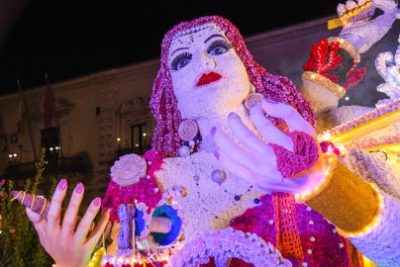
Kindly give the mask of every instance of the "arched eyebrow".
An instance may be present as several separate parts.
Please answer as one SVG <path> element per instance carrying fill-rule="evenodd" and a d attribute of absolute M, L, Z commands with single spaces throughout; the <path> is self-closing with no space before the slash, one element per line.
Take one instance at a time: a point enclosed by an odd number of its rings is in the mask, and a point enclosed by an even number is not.
<path fill-rule="evenodd" d="M 219 37 L 225 39 L 225 37 L 221 34 L 214 34 L 210 36 L 203 42 L 206 43 L 211 39 L 217 37 Z"/>
<path fill-rule="evenodd" d="M 181 50 L 186 50 L 190 48 L 188 47 L 183 47 L 179 48 L 173 51 L 170 56 L 171 57 L 177 52 Z"/>

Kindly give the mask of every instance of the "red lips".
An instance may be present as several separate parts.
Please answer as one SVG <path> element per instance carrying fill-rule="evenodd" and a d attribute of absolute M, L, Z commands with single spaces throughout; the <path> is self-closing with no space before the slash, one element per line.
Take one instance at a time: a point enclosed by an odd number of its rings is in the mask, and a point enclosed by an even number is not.
<path fill-rule="evenodd" d="M 219 80 L 222 76 L 219 74 L 215 72 L 207 72 L 209 73 L 204 73 L 200 78 L 197 83 L 196 86 L 203 86 Z"/>

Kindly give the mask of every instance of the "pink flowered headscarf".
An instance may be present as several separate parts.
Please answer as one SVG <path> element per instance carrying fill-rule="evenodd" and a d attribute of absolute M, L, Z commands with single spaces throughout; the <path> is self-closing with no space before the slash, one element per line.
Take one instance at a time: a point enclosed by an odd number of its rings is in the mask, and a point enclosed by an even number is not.
<path fill-rule="evenodd" d="M 186 22 L 182 22 L 167 32 L 162 41 L 161 49 L 160 68 L 153 85 L 152 94 L 150 102 L 150 108 L 156 120 L 156 126 L 153 135 L 152 145 L 155 150 L 166 153 L 168 155 L 176 155 L 180 144 L 180 139 L 178 135 L 178 128 L 182 119 L 177 104 L 177 100 L 174 94 L 171 76 L 168 65 L 168 51 L 174 36 L 183 31 L 206 24 L 212 23 L 218 26 L 225 34 L 245 66 L 251 82 L 255 88 L 256 92 L 260 93 L 280 102 L 284 102 L 296 107 L 299 111 L 310 123 L 314 124 L 315 120 L 314 115 L 308 104 L 299 93 L 291 81 L 284 77 L 276 76 L 266 72 L 264 68 L 256 62 L 247 47 L 242 36 L 237 28 L 228 20 L 218 16 L 205 16 Z M 274 92 L 274 87 L 280 91 L 284 88 L 284 92 Z"/>

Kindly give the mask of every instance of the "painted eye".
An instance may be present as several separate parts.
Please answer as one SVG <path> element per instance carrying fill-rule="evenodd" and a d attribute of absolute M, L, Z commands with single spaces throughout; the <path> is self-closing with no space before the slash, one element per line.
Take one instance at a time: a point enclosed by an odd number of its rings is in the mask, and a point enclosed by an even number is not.
<path fill-rule="evenodd" d="M 186 53 L 182 53 L 175 57 L 171 64 L 171 69 L 175 71 L 182 69 L 184 67 L 190 63 L 192 58 L 192 54 L 185 52 Z"/>
<path fill-rule="evenodd" d="M 208 48 L 207 51 L 210 55 L 215 56 L 220 55 L 225 53 L 231 49 L 232 47 L 232 45 L 225 40 L 217 40 L 213 42 L 212 42 Z"/>

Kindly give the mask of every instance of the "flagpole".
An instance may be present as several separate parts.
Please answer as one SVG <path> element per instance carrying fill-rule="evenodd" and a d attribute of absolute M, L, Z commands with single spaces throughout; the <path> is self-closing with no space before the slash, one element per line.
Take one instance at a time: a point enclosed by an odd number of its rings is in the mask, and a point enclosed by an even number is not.
<path fill-rule="evenodd" d="M 32 148 L 33 155 L 34 157 L 34 161 L 37 162 L 38 160 L 35 144 L 34 142 L 33 131 L 30 118 L 30 114 L 25 96 L 24 95 L 21 88 L 20 82 L 17 78 L 17 83 L 18 89 L 22 103 L 22 104 L 24 108 L 22 112 L 22 116 L 24 121 L 26 118 L 26 124 L 27 124 L 30 141 Z"/>
<path fill-rule="evenodd" d="M 48 73 L 45 73 L 44 75 L 46 83 L 45 103 L 47 102 L 47 104 L 44 104 L 44 110 L 45 114 L 44 118 L 45 120 L 45 128 L 49 127 L 53 127 L 54 124 L 56 128 L 57 137 L 59 143 L 59 147 L 63 147 L 62 146 L 60 131 L 60 126 L 57 119 L 56 110 L 56 105 L 53 91 L 51 87 L 51 85 L 49 81 Z M 63 151 L 60 149 L 58 153 L 60 153 L 61 157 L 63 156 Z"/>

